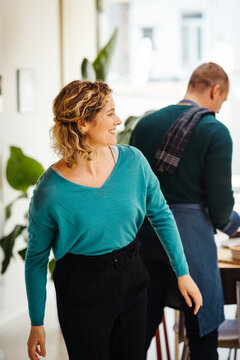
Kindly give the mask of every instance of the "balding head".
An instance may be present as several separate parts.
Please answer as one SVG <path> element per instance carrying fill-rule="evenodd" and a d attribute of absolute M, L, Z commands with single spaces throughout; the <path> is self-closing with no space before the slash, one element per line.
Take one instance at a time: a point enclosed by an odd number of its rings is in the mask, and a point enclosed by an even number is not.
<path fill-rule="evenodd" d="M 220 93 L 222 93 L 227 90 L 228 90 L 229 86 L 229 79 L 226 73 L 221 66 L 212 62 L 208 62 L 210 63 L 205 63 L 196 68 L 192 74 L 188 84 L 187 92 L 196 92 L 200 93 L 204 92 L 215 85 L 220 85 Z"/>

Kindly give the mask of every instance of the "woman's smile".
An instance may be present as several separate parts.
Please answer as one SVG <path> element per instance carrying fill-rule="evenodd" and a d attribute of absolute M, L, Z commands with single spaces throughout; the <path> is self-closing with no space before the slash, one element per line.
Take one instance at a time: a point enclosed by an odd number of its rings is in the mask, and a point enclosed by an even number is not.
<path fill-rule="evenodd" d="M 115 135 L 116 135 L 116 129 L 112 129 L 114 130 L 109 130 L 110 134 Z"/>

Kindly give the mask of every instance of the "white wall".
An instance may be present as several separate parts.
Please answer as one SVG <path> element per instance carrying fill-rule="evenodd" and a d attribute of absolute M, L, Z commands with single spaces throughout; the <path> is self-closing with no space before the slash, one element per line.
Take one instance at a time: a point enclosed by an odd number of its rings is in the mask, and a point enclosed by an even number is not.
<path fill-rule="evenodd" d="M 51 108 L 53 99 L 59 90 L 59 55 L 58 14 L 58 0 L 2 0 L 3 5 L 2 28 L 3 33 L 2 46 L 3 60 L 2 58 L 3 78 L 4 106 L 4 150 L 5 156 L 8 156 L 8 146 L 11 144 L 22 147 L 26 153 L 38 159 L 46 166 L 49 164 L 50 154 L 48 130 L 52 123 L 52 117 Z M 17 102 L 16 71 L 20 68 L 31 68 L 35 70 L 36 74 L 36 111 L 31 114 L 20 114 L 17 110 Z"/>
<path fill-rule="evenodd" d="M 3 203 L 2 204 L 3 198 L 2 179 L 2 161 L 3 141 L 3 129 L 2 131 L 3 123 L 2 104 L 2 97 L 0 94 L 0 234 L 1 236 L 2 225 L 2 221 L 3 221 L 2 217 Z M 2 20 L 0 15 L 0 76 L 2 76 L 2 35 L 1 37 L 2 31 Z M 0 14 L 2 14 L 2 3 L 0 0 Z"/>
<path fill-rule="evenodd" d="M 88 58 L 91 62 L 95 59 L 96 53 L 96 15 L 95 0 L 63 0 L 63 6 L 64 14 L 63 18 L 64 50 L 64 84 L 77 79 L 81 79 L 80 66 L 84 57 Z"/>
<path fill-rule="evenodd" d="M 52 125 L 52 103 L 60 88 L 60 46 L 59 23 L 59 0 L 0 0 L 1 7 L 0 18 L 0 73 L 3 77 L 4 111 L 3 161 L 5 166 L 9 153 L 9 145 L 20 146 L 26 154 L 41 162 L 45 169 L 53 163 L 56 158 L 50 147 L 49 130 Z M 63 7 L 64 83 L 80 78 L 80 63 L 85 56 L 92 61 L 96 54 L 96 23 L 95 0 L 63 0 Z M 27 306 L 24 281 L 24 264 L 17 254 L 16 259 L 12 262 L 4 276 L 0 276 L 0 325 L 24 311 Z M 25 114 L 17 112 L 17 93 L 16 70 L 22 68 L 30 68 L 35 70 L 36 76 L 36 108 L 33 114 Z M 3 194 L 5 205 L 16 197 L 16 192 L 10 188 L 4 178 Z M 23 211 L 28 205 L 22 201 L 14 210 L 14 222 L 21 220 Z M 23 247 L 24 243 L 18 240 L 15 252 Z M 5 231 L 12 227 L 9 223 Z M 2 257 L 0 250 L 0 262 Z"/>
<path fill-rule="evenodd" d="M 3 128 L 4 134 L 3 138 L 4 168 L 9 154 L 9 145 L 20 146 L 25 153 L 41 162 L 45 168 L 50 165 L 54 158 L 50 146 L 48 131 L 52 123 L 52 115 L 51 108 L 53 99 L 59 90 L 60 86 L 59 51 L 59 29 L 58 0 L 2 0 L 1 20 L 2 24 L 1 35 L 1 68 L 0 68 L 3 79 L 4 124 Z M 0 322 L 15 315 L 20 311 L 26 308 L 26 298 L 25 294 L 23 261 L 16 255 L 16 260 L 12 262 L 9 268 L 0 281 Z M 22 114 L 17 111 L 17 94 L 16 71 L 20 68 L 30 68 L 35 70 L 36 76 L 36 108 L 33 114 Z M 8 203 L 17 194 L 4 182 L 4 203 Z M 15 213 L 15 221 L 22 213 L 22 208 L 26 206 L 23 202 Z"/>

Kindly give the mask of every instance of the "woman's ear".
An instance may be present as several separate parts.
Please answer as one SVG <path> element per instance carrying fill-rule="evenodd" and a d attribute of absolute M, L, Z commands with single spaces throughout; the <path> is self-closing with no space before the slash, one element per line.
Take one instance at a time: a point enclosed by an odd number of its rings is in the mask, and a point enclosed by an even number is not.
<path fill-rule="evenodd" d="M 80 132 L 84 134 L 84 135 L 86 134 L 88 129 L 88 125 L 86 121 L 82 120 L 78 120 L 77 122 L 77 126 Z"/>

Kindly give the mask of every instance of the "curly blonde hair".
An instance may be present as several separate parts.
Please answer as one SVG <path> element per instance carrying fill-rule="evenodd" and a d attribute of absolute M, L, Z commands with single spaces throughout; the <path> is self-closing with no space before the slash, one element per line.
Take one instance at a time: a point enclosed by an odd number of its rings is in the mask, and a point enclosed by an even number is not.
<path fill-rule="evenodd" d="M 60 156 L 67 166 L 71 168 L 74 165 L 82 161 L 91 160 L 95 149 L 86 143 L 86 135 L 81 130 L 81 126 L 78 125 L 85 122 L 94 122 L 96 114 L 105 106 L 109 99 L 110 94 L 112 91 L 108 85 L 101 81 L 94 82 L 77 80 L 71 82 L 62 89 L 53 102 L 54 124 L 50 131 L 51 137 L 53 142 L 52 146 L 55 152 Z"/>

